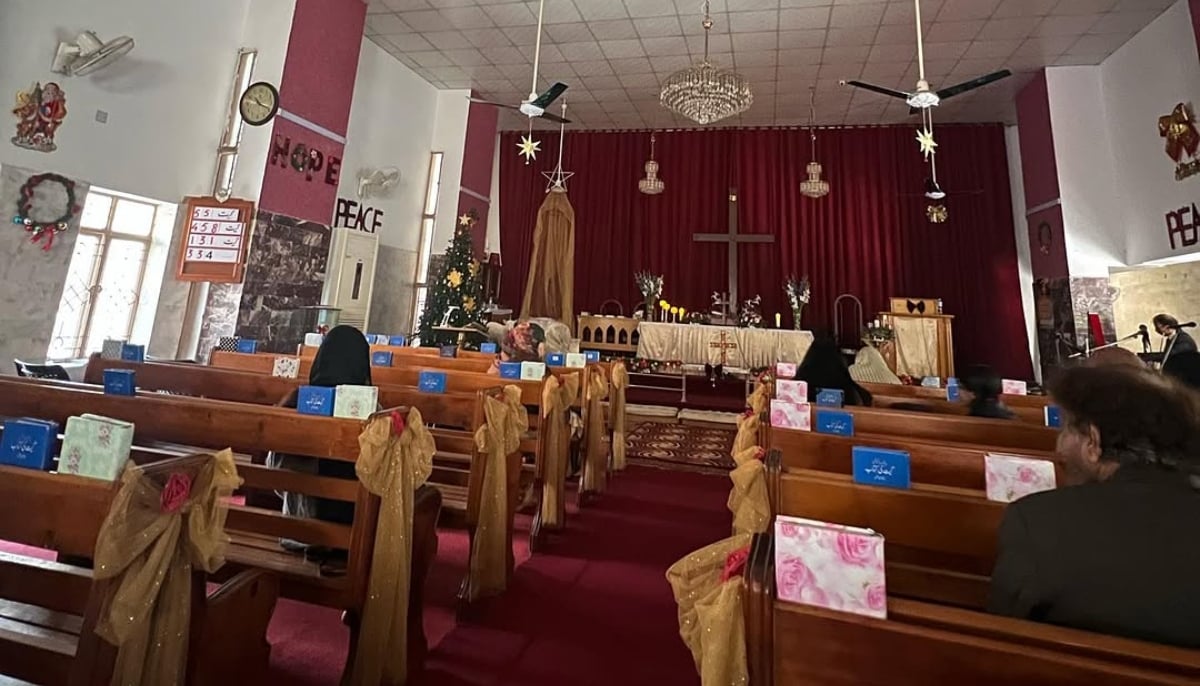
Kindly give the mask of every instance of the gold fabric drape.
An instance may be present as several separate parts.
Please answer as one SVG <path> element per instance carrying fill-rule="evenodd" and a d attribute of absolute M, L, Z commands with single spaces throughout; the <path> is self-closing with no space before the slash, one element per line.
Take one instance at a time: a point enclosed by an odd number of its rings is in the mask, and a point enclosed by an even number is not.
<path fill-rule="evenodd" d="M 747 398 L 747 407 L 756 415 L 761 415 L 769 407 L 771 390 L 769 384 L 762 381 L 755 383 L 755 388 Z"/>
<path fill-rule="evenodd" d="M 749 545 L 752 537 L 748 534 L 741 534 L 714 543 L 690 554 L 670 567 L 666 576 L 672 587 L 677 604 L 681 637 L 692 653 L 703 686 L 744 686 L 748 681 L 743 604 L 743 585 L 740 576 L 721 581 L 727 559 L 731 553 Z"/>
<path fill-rule="evenodd" d="M 612 384 L 612 393 L 610 401 L 610 406 L 612 429 L 612 461 L 614 470 L 624 470 L 626 466 L 626 389 L 629 383 L 628 373 L 623 363 L 615 362 L 611 366 Z"/>
<path fill-rule="evenodd" d="M 731 456 L 735 457 L 744 450 L 757 446 L 759 437 L 760 419 L 757 413 L 752 414 L 748 413 L 738 416 L 737 423 L 737 431 L 731 452 Z"/>
<path fill-rule="evenodd" d="M 228 538 L 224 531 L 228 499 L 240 483 L 231 451 L 226 449 L 205 462 L 186 488 L 186 501 L 174 474 L 166 486 L 159 486 L 130 462 L 123 473 L 120 488 L 100 529 L 95 554 L 95 579 L 116 579 L 107 594 L 95 631 L 100 637 L 119 648 L 111 682 L 115 686 L 174 686 L 183 684 L 185 677 L 194 567 L 210 573 L 222 567 Z M 173 501 L 173 511 L 165 511 L 166 503 Z"/>
<path fill-rule="evenodd" d="M 585 492 L 594 492 L 601 493 L 606 489 L 607 475 L 607 463 L 603 440 L 605 424 L 603 413 L 602 402 L 608 394 L 608 383 L 602 370 L 597 367 L 589 367 L 587 374 L 587 423 L 585 428 L 586 444 L 585 462 L 580 482 L 580 489 Z"/>
<path fill-rule="evenodd" d="M 381 503 L 372 559 L 367 597 L 361 624 L 357 651 L 353 658 L 350 683 L 359 686 L 382 684 L 398 686 L 407 682 L 408 617 L 412 568 L 413 525 L 415 492 L 430 476 L 436 446 L 419 410 L 413 407 L 408 413 L 402 433 L 396 435 L 391 414 L 379 413 L 370 418 L 359 437 L 360 452 L 356 464 L 357 477 L 367 490 L 381 498 Z"/>
<path fill-rule="evenodd" d="M 543 386 L 542 407 L 542 427 L 546 434 L 544 442 L 546 452 L 543 456 L 543 484 L 541 522 L 544 527 L 558 528 L 564 525 L 561 516 L 563 505 L 570 436 L 566 414 L 578 393 L 579 383 L 579 373 L 559 376 L 550 375 Z"/>
<path fill-rule="evenodd" d="M 486 423 L 475 434 L 476 445 L 486 456 L 478 518 L 471 544 L 467 599 L 472 601 L 480 597 L 501 592 L 506 589 L 508 564 L 507 535 L 507 522 L 509 505 L 508 482 L 508 456 L 519 448 L 521 435 L 528 427 L 528 420 L 524 408 L 520 406 L 520 390 L 511 385 L 504 388 L 504 401 L 488 396 L 484 398 Z M 513 411 L 514 400 L 520 412 Z"/>
<path fill-rule="evenodd" d="M 728 509 L 733 513 L 733 534 L 765 533 L 770 525 L 771 513 L 766 478 L 765 466 L 761 459 L 762 449 L 757 446 L 753 446 L 733 455 L 737 467 L 729 473 L 733 486 L 727 502 Z"/>
<path fill-rule="evenodd" d="M 528 275 L 521 310 L 521 318 L 542 317 L 552 318 L 565 323 L 573 333 L 575 329 L 573 299 L 575 236 L 575 214 L 566 193 L 550 192 L 540 207 L 533 237 L 533 246 Z"/>

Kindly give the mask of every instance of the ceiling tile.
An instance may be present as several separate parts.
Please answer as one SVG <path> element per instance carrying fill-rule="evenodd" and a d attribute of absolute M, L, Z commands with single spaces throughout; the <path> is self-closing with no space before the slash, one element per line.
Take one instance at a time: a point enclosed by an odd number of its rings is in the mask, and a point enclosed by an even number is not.
<path fill-rule="evenodd" d="M 650 73 L 654 71 L 648 59 L 641 57 L 639 58 L 632 58 L 610 59 L 614 72 L 619 75 L 630 73 Z"/>
<path fill-rule="evenodd" d="M 880 25 L 887 3 L 870 3 L 868 4 L 838 5 L 833 7 L 829 23 L 831 27 L 861 27 L 865 26 L 874 27 Z"/>
<path fill-rule="evenodd" d="M 424 51 L 420 52 L 409 53 L 414 61 L 420 66 L 425 68 L 441 66 L 452 66 L 452 62 L 444 55 L 440 52 L 436 51 Z"/>
<path fill-rule="evenodd" d="M 981 20 L 945 22 L 936 21 L 925 35 L 925 40 L 929 42 L 962 41 L 968 41 L 974 39 L 982 28 L 985 22 Z"/>
<path fill-rule="evenodd" d="M 1039 26 L 1034 30 L 1033 35 L 1044 36 L 1054 36 L 1079 35 L 1087 32 L 1099 19 L 1099 15 L 1076 15 L 1072 16 L 1049 16 L 1043 19 Z"/>
<path fill-rule="evenodd" d="M 559 44 L 560 50 L 567 56 L 570 61 L 586 61 L 591 60 L 604 59 L 605 56 L 598 42 L 594 41 L 581 41 Z"/>
<path fill-rule="evenodd" d="M 986 40 L 1013 39 L 1022 39 L 1028 36 L 1036 27 L 1040 23 L 1041 19 L 1035 16 L 1011 17 L 990 19 L 983 27 L 977 37 Z"/>
<path fill-rule="evenodd" d="M 438 32 L 428 32 L 423 34 L 429 43 L 438 49 L 443 50 L 467 48 L 472 47 L 471 44 L 463 34 L 457 31 L 440 31 Z"/>
<path fill-rule="evenodd" d="M 822 55 L 822 64 L 834 63 L 865 62 L 870 52 L 870 45 L 862 45 L 851 47 L 835 47 L 827 46 Z"/>
<path fill-rule="evenodd" d="M 1066 16 L 1100 14 L 1110 11 L 1116 4 L 1118 0 L 1060 0 L 1049 14 L 1053 16 Z"/>
<path fill-rule="evenodd" d="M 1019 40 L 981 40 L 971 43 L 962 56 L 966 58 L 986 58 L 996 60 L 1004 60 L 1014 53 L 1023 41 Z"/>
<path fill-rule="evenodd" d="M 494 5 L 489 5 L 482 8 L 497 26 L 536 26 L 536 15 L 524 2 L 517 2 Z"/>
<path fill-rule="evenodd" d="M 773 31 L 777 30 L 779 26 L 779 17 L 777 11 L 755 11 L 751 12 L 729 12 L 729 27 L 731 32 L 750 32 Z"/>
<path fill-rule="evenodd" d="M 1156 18 L 1160 12 L 1154 11 L 1142 11 L 1138 12 L 1114 12 L 1103 15 L 1089 28 L 1088 33 L 1101 34 L 1109 33 L 1130 36 L 1140 30 Z"/>
<path fill-rule="evenodd" d="M 871 50 L 868 57 L 868 62 L 875 63 L 899 63 L 908 64 L 913 58 L 915 54 L 915 50 L 911 47 L 907 45 L 883 45 L 875 44 Z"/>
<path fill-rule="evenodd" d="M 783 30 L 827 28 L 830 12 L 830 7 L 809 7 L 796 9 L 782 9 L 779 14 L 779 28 Z"/>
<path fill-rule="evenodd" d="M 407 52 L 427 51 L 435 49 L 431 43 L 419 34 L 399 34 L 386 37 L 386 40 L 392 45 L 402 51 Z"/>
<path fill-rule="evenodd" d="M 826 41 L 827 35 L 826 29 L 816 29 L 784 31 L 779 31 L 779 45 L 780 49 L 795 48 L 823 47 Z"/>
<path fill-rule="evenodd" d="M 544 23 L 549 24 L 578 22 L 582 20 L 581 16 L 572 0 L 553 0 L 544 5 Z M 527 4 L 532 14 L 536 17 L 539 9 L 539 2 L 529 2 Z"/>
<path fill-rule="evenodd" d="M 564 43 L 593 40 L 593 35 L 588 24 L 583 22 L 575 22 L 573 23 L 567 23 L 547 25 L 544 28 L 547 37 L 556 43 Z M 536 41 L 536 34 L 534 38 Z"/>
<path fill-rule="evenodd" d="M 507 36 L 501 31 L 493 29 L 474 29 L 466 30 L 461 32 L 471 45 L 478 48 L 509 46 L 511 43 Z"/>
<path fill-rule="evenodd" d="M 901 0 L 894 0 L 887 4 L 881 23 L 885 25 L 905 25 L 915 30 L 915 20 L 914 3 Z M 938 14 L 942 5 L 942 0 L 926 0 L 921 3 L 922 23 L 926 25 L 930 24 Z"/>
<path fill-rule="evenodd" d="M 678 17 L 670 16 L 668 17 L 650 17 L 637 19 L 634 25 L 639 36 L 646 38 L 669 36 L 674 37 L 683 35 L 683 31 Z"/>
<path fill-rule="evenodd" d="M 648 17 L 672 15 L 677 14 L 677 10 L 668 0 L 624 0 L 625 7 L 630 17 Z M 585 4 L 609 4 L 617 6 L 621 4 L 618 0 L 606 0 L 599 2 L 585 0 Z"/>
<path fill-rule="evenodd" d="M 366 22 L 366 27 L 370 29 L 373 33 L 380 35 L 390 35 L 407 33 L 413 30 L 397 15 L 393 14 L 380 14 L 376 15 L 368 15 Z"/>
<path fill-rule="evenodd" d="M 778 61 L 778 51 L 773 50 L 771 51 L 760 51 L 735 53 L 735 60 L 738 68 L 755 67 L 770 65 L 776 65 Z"/>
<path fill-rule="evenodd" d="M 1045 16 L 1050 13 L 1059 0 L 1002 0 L 993 14 L 993 18 L 1016 17 Z"/>
<path fill-rule="evenodd" d="M 946 0 L 936 16 L 938 22 L 951 21 L 958 21 L 976 19 L 987 19 L 993 14 L 1001 0 Z M 922 16 L 931 16 L 926 14 L 923 7 Z"/>
<path fill-rule="evenodd" d="M 830 28 L 827 33 L 826 47 L 848 47 L 869 46 L 873 42 L 877 32 L 876 27 L 852 27 Z"/>
<path fill-rule="evenodd" d="M 463 29 L 488 28 L 495 24 L 481 6 L 466 6 L 464 7 L 450 7 L 440 10 L 442 16 L 456 28 Z"/>
<path fill-rule="evenodd" d="M 911 25 L 907 26 L 901 25 L 884 25 L 880 26 L 874 40 L 874 44 L 883 45 L 902 45 L 909 46 L 915 55 L 916 50 L 915 39 L 915 26 Z"/>
<path fill-rule="evenodd" d="M 404 12 L 400 16 L 413 30 L 421 32 L 450 30 L 455 28 L 440 12 L 433 10 L 416 11 Z"/>
<path fill-rule="evenodd" d="M 625 39 L 621 40 L 611 40 L 600 44 L 604 55 L 610 59 L 617 58 L 644 57 L 645 53 L 641 41 L 636 39 Z"/>
<path fill-rule="evenodd" d="M 392 11 L 396 12 L 414 10 L 432 9 L 434 7 L 429 0 L 383 0 L 383 5 Z"/>
<path fill-rule="evenodd" d="M 1097 35 L 1084 35 L 1068 49 L 1067 54 L 1078 54 L 1093 55 L 1100 54 L 1106 56 L 1117 50 L 1125 41 L 1124 37 L 1118 34 L 1101 34 Z"/>
<path fill-rule="evenodd" d="M 642 44 L 647 55 L 655 57 L 672 56 L 689 56 L 689 49 L 687 43 L 681 35 L 674 37 L 663 37 L 650 40 L 644 40 Z"/>
<path fill-rule="evenodd" d="M 484 48 L 480 50 L 493 64 L 498 65 L 527 64 L 528 60 L 519 49 L 512 47 L 494 47 L 492 48 Z"/>
<path fill-rule="evenodd" d="M 736 52 L 759 50 L 775 50 L 778 46 L 779 33 L 775 31 L 769 32 L 757 32 L 737 33 L 732 35 L 733 49 Z"/>

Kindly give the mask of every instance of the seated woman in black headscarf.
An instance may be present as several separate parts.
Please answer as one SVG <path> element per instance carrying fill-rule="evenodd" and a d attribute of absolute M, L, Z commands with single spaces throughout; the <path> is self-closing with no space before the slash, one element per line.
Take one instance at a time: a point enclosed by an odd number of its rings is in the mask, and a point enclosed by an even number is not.
<path fill-rule="evenodd" d="M 831 337 L 823 336 L 815 340 L 797 369 L 795 379 L 807 382 L 809 401 L 814 403 L 820 390 L 834 389 L 843 391 L 844 405 L 867 406 L 872 405 L 872 397 L 870 393 L 854 381 L 850 374 L 849 369 L 836 342 Z"/>
<path fill-rule="evenodd" d="M 340 385 L 371 385 L 370 348 L 362 332 L 351 326 L 341 324 L 328 332 L 313 361 L 309 377 L 309 386 L 334 387 Z M 283 513 L 291 516 L 311 518 L 347 525 L 353 523 L 354 503 L 313 497 L 301 494 L 283 493 Z M 317 459 L 311 457 L 280 454 L 273 454 L 268 457 L 268 466 L 341 479 L 357 479 L 353 462 Z M 313 547 L 300 542 L 285 540 L 280 543 L 289 550 L 303 550 L 310 559 L 334 562 L 345 559 L 346 552 Z M 293 391 L 279 405 L 296 408 L 297 391 Z"/>
<path fill-rule="evenodd" d="M 991 368 L 985 365 L 976 365 L 970 369 L 964 380 L 964 387 L 974 395 L 969 404 L 968 415 L 974 417 L 1002 419 L 1016 419 L 1016 414 L 1001 401 L 1001 393 L 1003 385 L 1002 380 Z"/>

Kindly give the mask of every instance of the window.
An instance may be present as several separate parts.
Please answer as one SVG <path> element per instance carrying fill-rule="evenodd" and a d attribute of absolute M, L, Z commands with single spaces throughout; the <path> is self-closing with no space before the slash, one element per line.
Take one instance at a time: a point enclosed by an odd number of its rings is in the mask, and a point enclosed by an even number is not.
<path fill-rule="evenodd" d="M 58 310 L 47 358 L 66 359 L 85 356 L 100 350 L 105 339 L 130 339 L 143 285 L 159 203 L 93 187 L 87 196 L 81 218 L 81 223 Z"/>
<path fill-rule="evenodd" d="M 434 233 L 441 174 L 444 154 L 440 152 L 434 152 L 431 156 L 426 196 L 422 217 L 417 268 L 414 287 L 415 291 L 412 324 L 412 329 L 417 329 L 424 308 L 427 291 L 427 281 L 432 249 L 432 242 Z"/>

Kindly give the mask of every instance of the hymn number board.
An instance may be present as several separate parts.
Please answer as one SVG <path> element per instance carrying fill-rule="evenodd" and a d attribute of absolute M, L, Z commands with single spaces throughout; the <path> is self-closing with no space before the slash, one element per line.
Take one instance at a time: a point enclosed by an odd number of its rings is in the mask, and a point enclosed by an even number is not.
<path fill-rule="evenodd" d="M 185 199 L 181 240 L 178 279 L 186 281 L 205 281 L 221 283 L 236 283 L 241 282 L 255 215 L 254 202 L 242 200 L 220 201 L 212 197 L 189 197 Z"/>

